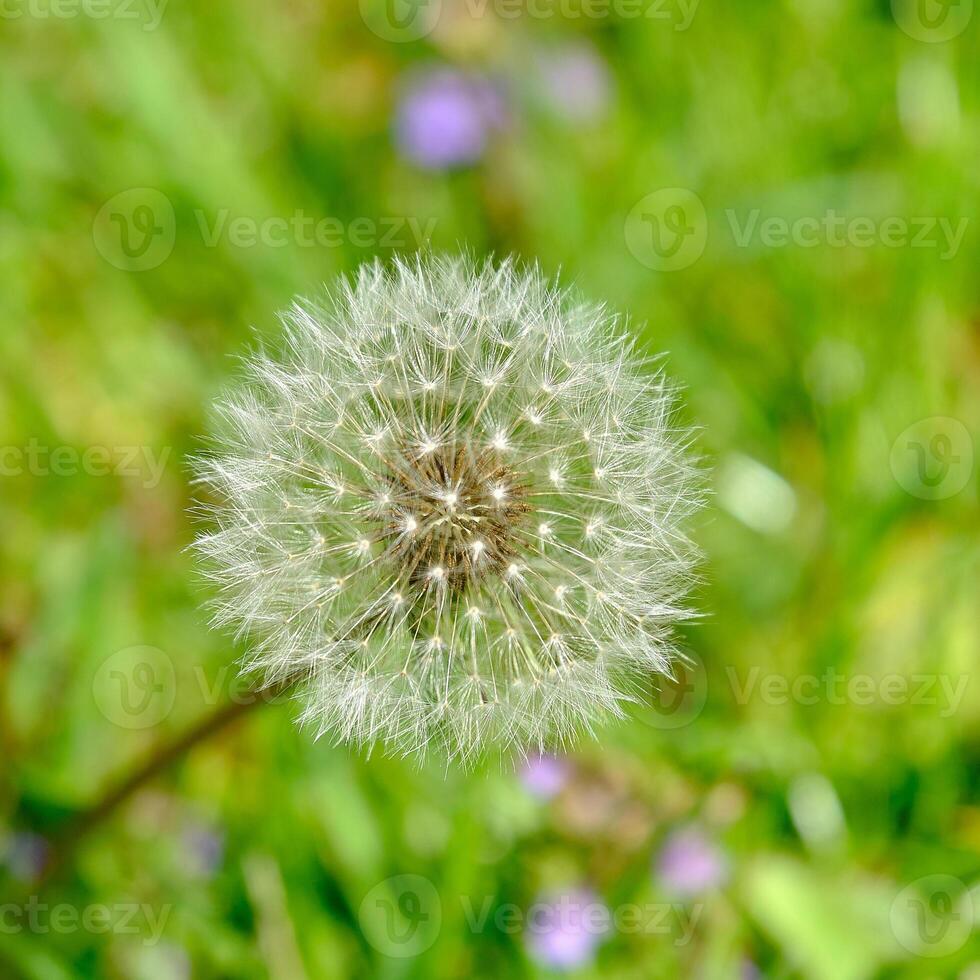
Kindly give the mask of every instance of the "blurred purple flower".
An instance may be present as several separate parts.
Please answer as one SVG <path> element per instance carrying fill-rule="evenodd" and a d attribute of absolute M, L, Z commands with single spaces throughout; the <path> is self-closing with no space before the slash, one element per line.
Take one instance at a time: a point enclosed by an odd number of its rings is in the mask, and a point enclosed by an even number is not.
<path fill-rule="evenodd" d="M 219 868 L 224 857 L 224 836 L 220 832 L 202 824 L 194 824 L 185 830 L 182 836 L 183 852 L 188 871 L 197 876 L 207 878 L 213 877 Z"/>
<path fill-rule="evenodd" d="M 570 766 L 566 759 L 549 754 L 530 754 L 520 770 L 520 778 L 523 785 L 529 793 L 541 799 L 550 799 L 562 790 L 568 779 L 570 772 Z"/>
<path fill-rule="evenodd" d="M 592 46 L 584 44 L 576 44 L 552 51 L 542 52 L 538 57 L 538 67 L 544 98 L 554 111 L 571 122 L 593 122 L 602 117 L 608 109 L 612 93 L 612 80 L 607 64 Z"/>
<path fill-rule="evenodd" d="M 577 889 L 565 894 L 544 896 L 529 909 L 525 937 L 525 941 L 529 954 L 538 962 L 554 969 L 573 969 L 591 960 L 596 947 L 609 929 L 610 917 L 609 910 L 594 893 L 586 889 Z"/>
<path fill-rule="evenodd" d="M 424 169 L 439 170 L 474 163 L 482 157 L 491 133 L 505 126 L 507 117 L 505 104 L 501 92 L 487 79 L 450 69 L 436 69 L 415 76 L 409 80 L 399 101 L 395 129 L 398 146 L 404 156 Z"/>
<path fill-rule="evenodd" d="M 721 850 L 696 829 L 688 828 L 674 833 L 666 841 L 658 857 L 657 873 L 667 890 L 679 895 L 694 895 L 720 886 L 727 879 L 728 863 Z"/>
<path fill-rule="evenodd" d="M 33 832 L 14 832 L 7 838 L 4 853 L 4 861 L 13 876 L 24 882 L 32 882 L 39 878 L 46 864 L 50 849 L 46 839 Z"/>

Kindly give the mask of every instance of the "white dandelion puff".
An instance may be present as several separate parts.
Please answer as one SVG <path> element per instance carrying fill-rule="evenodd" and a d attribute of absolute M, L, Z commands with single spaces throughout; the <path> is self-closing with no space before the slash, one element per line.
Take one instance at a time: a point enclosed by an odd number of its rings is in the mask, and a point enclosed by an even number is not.
<path fill-rule="evenodd" d="M 245 669 L 258 669 L 268 685 L 301 675 L 305 722 L 339 740 L 420 755 L 430 748 L 467 762 L 491 748 L 539 751 L 565 743 L 620 710 L 644 677 L 671 669 L 671 625 L 682 617 L 693 555 L 682 525 L 697 501 L 687 439 L 672 426 L 672 390 L 635 352 L 618 320 L 552 286 L 538 271 L 457 258 L 429 258 L 390 265 L 370 264 L 321 300 L 298 302 L 282 316 L 286 341 L 281 356 L 250 358 L 247 377 L 218 407 L 225 425 L 212 453 L 197 463 L 213 528 L 196 541 L 218 590 L 216 619 L 248 635 L 253 649 Z"/>

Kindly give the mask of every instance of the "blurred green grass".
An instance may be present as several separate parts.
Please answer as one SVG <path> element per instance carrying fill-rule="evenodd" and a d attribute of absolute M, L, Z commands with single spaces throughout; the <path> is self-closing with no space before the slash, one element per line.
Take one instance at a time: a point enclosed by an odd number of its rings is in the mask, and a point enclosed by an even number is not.
<path fill-rule="evenodd" d="M 707 700 L 678 728 L 643 707 L 574 756 L 572 778 L 552 802 L 536 802 L 510 773 L 460 775 L 314 744 L 294 727 L 291 705 L 265 706 L 234 732 L 201 748 L 93 837 L 43 899 L 75 907 L 131 900 L 170 911 L 159 943 L 142 934 L 0 930 L 0 972 L 33 977 L 539 976 L 519 933 L 470 925 L 465 911 L 488 899 L 527 908 L 541 892 L 586 883 L 610 906 L 672 902 L 650 867 L 672 828 L 697 823 L 729 855 L 729 883 L 688 903 L 700 916 L 689 943 L 676 931 L 610 935 L 581 976 L 735 978 L 750 960 L 768 977 L 978 977 L 980 946 L 973 935 L 934 959 L 894 925 L 894 909 L 910 883 L 944 873 L 975 889 L 980 873 L 978 626 L 977 474 L 963 460 L 950 473 L 963 489 L 940 501 L 909 491 L 892 469 L 895 440 L 922 418 L 958 419 L 975 445 L 980 408 L 977 182 L 980 58 L 975 20 L 956 40 L 930 44 L 901 30 L 887 2 L 700 4 L 687 30 L 649 18 L 480 18 L 447 0 L 438 30 L 414 43 L 389 43 L 367 28 L 356 5 L 214 3 L 167 6 L 157 30 L 123 18 L 5 16 L 0 28 L 0 378 L 0 447 L 94 447 L 140 447 L 165 464 L 161 476 L 30 473 L 21 455 L 3 457 L 0 642 L 0 905 L 32 890 L 9 858 L 17 833 L 49 830 L 61 813 L 93 801 L 112 776 L 207 710 L 207 690 L 228 691 L 239 647 L 209 629 L 191 559 L 187 456 L 199 447 L 209 404 L 248 344 L 276 338 L 275 310 L 389 247 L 350 233 L 358 219 L 434 221 L 431 248 L 518 254 L 630 315 L 644 350 L 668 352 L 667 369 L 685 387 L 683 420 L 695 424 L 717 490 L 696 534 L 707 556 L 697 602 L 708 616 L 684 634 Z M 391 132 L 408 73 L 440 65 L 487 72 L 504 87 L 511 120 L 475 166 L 431 174 L 402 157 Z M 764 217 L 968 218 L 954 256 L 926 247 L 737 244 L 735 231 L 755 208 Z M 677 186 L 695 192 L 707 212 L 705 254 L 684 269 L 654 272 L 631 254 L 623 229 L 629 212 L 648 193 Z M 93 692 L 106 659 L 139 644 L 160 649 L 173 666 L 176 700 L 164 719 L 144 729 L 117 725 Z M 173 251 L 154 267 L 132 272 L 100 254 L 96 217 L 114 196 L 135 187 L 161 193 L 173 208 Z M 434 883 L 443 911 L 435 943 L 414 957 L 391 957 L 364 924 L 362 901 L 380 881 L 410 873 Z M 563 119 L 542 97 L 534 57 L 573 43 L 591 45 L 612 74 L 609 106 L 593 121 Z M 344 232 L 337 246 L 206 243 L 221 214 L 258 221 L 297 214 L 338 219 Z M 822 677 L 829 669 L 841 678 L 902 676 L 912 685 L 898 703 L 829 697 L 737 696 L 753 679 Z M 221 858 L 204 870 L 188 857 L 188 833 L 220 838 Z M 952 704 L 940 682 L 966 685 Z"/>

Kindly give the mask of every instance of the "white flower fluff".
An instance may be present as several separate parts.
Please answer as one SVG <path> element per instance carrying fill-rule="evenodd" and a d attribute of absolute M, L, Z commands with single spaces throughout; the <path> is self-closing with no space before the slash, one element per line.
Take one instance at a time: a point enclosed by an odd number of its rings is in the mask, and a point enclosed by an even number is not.
<path fill-rule="evenodd" d="M 672 427 L 672 395 L 663 378 L 641 362 L 616 318 L 555 288 L 538 270 L 461 258 L 432 257 L 366 265 L 319 300 L 298 302 L 282 316 L 286 339 L 281 356 L 248 359 L 248 376 L 219 406 L 223 432 L 199 466 L 212 528 L 196 541 L 218 590 L 216 619 L 250 636 L 253 647 L 245 669 L 259 669 L 267 684 L 301 679 L 305 722 L 341 741 L 421 755 L 429 748 L 466 762 L 497 749 L 539 750 L 560 745 L 620 708 L 643 679 L 671 669 L 671 624 L 683 617 L 692 553 L 681 524 L 697 501 L 685 438 Z"/>

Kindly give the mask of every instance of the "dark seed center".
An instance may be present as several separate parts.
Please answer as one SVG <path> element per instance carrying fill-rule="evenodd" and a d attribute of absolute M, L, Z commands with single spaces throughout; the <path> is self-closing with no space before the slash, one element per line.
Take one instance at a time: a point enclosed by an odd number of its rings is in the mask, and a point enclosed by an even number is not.
<path fill-rule="evenodd" d="M 525 485 L 495 450 L 477 450 L 466 446 L 440 446 L 428 452 L 408 452 L 388 460 L 389 505 L 384 516 L 382 532 L 390 559 L 402 567 L 402 574 L 416 587 L 448 588 L 461 593 L 469 583 L 506 571 L 518 555 L 519 530 L 530 510 Z"/>

